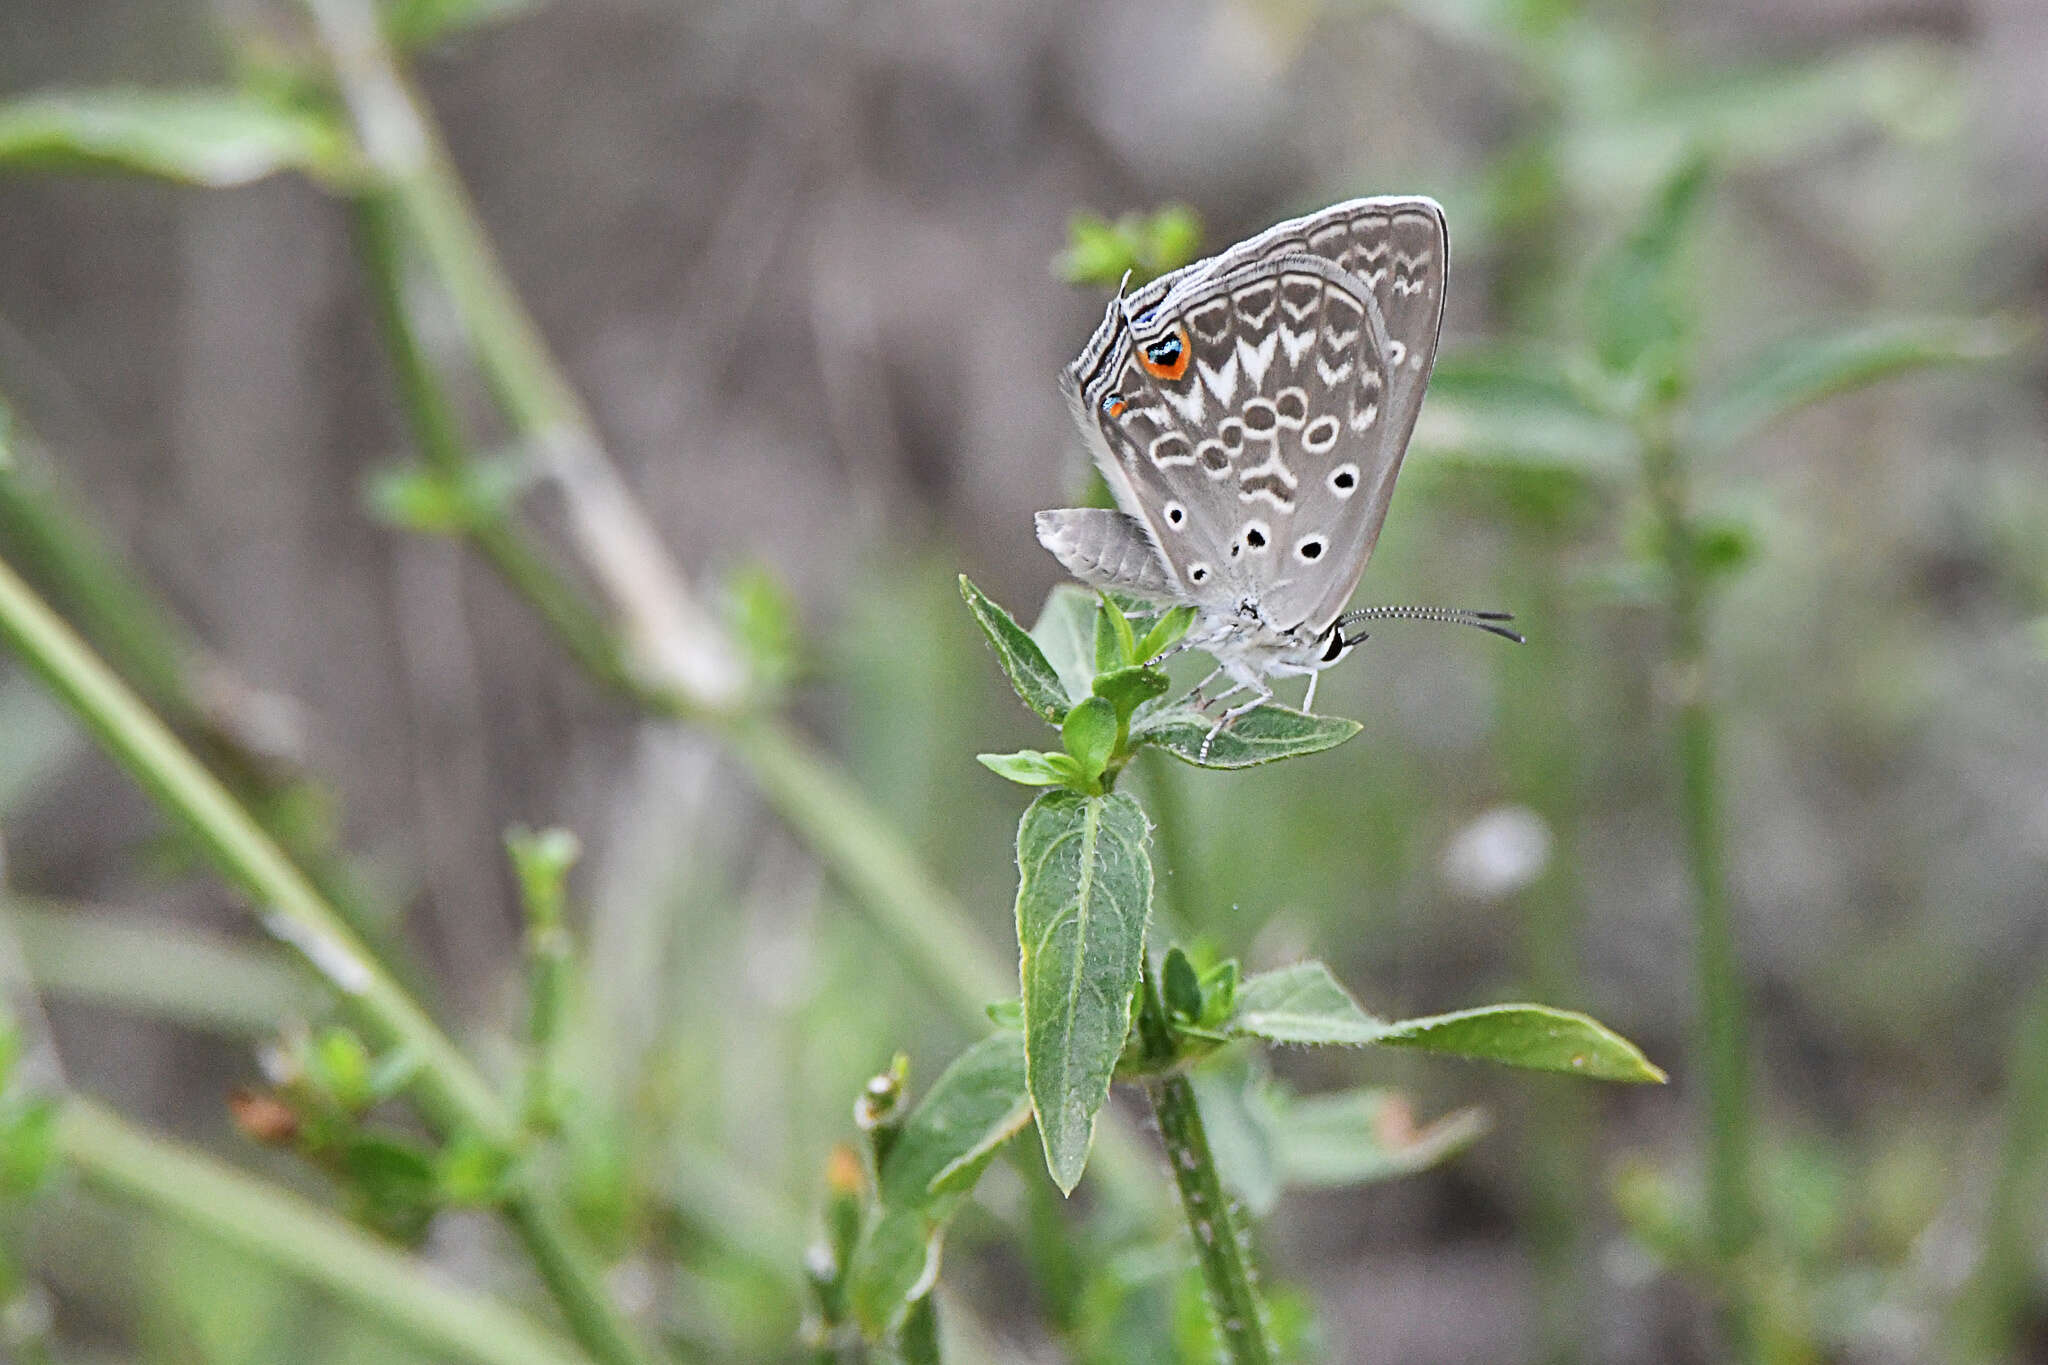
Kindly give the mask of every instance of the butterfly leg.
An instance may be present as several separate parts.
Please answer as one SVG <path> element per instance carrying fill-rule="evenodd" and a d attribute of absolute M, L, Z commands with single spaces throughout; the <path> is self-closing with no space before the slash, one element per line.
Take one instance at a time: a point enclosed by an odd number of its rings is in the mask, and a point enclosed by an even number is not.
<path fill-rule="evenodd" d="M 1176 706 L 1188 706 L 1198 711 L 1203 710 L 1207 704 L 1203 691 L 1223 670 L 1220 664 L 1194 686 Z"/>
<path fill-rule="evenodd" d="M 1241 683 L 1222 696 L 1227 696 L 1249 687 L 1256 693 L 1249 701 L 1224 710 L 1206 736 L 1199 752 L 1199 760 L 1206 762 L 1213 741 L 1219 733 L 1240 717 L 1271 701 L 1275 695 L 1272 689 L 1261 676 L 1248 683 Z"/>

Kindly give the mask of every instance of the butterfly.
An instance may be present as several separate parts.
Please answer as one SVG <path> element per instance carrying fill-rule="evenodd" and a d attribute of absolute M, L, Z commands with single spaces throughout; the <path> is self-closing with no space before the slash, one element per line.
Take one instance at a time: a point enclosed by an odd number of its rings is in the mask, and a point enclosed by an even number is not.
<path fill-rule="evenodd" d="M 1062 388 L 1120 510 L 1064 508 L 1037 513 L 1037 538 L 1076 578 L 1093 587 L 1197 611 L 1179 647 L 1208 652 L 1218 665 L 1192 697 L 1221 674 L 1234 684 L 1212 702 L 1249 689 L 1252 699 L 1222 711 L 1208 737 L 1274 697 L 1270 677 L 1309 675 L 1303 710 L 1311 709 L 1318 675 L 1366 638 L 1356 627 L 1373 619 L 1427 619 L 1472 625 L 1519 642 L 1506 613 L 1447 608 L 1379 606 L 1345 611 L 1378 538 L 1435 360 L 1444 304 L 1449 239 L 1442 209 L 1434 200 L 1418 196 L 1353 199 L 1286 222 L 1111 300 L 1101 324 L 1063 377 Z"/>

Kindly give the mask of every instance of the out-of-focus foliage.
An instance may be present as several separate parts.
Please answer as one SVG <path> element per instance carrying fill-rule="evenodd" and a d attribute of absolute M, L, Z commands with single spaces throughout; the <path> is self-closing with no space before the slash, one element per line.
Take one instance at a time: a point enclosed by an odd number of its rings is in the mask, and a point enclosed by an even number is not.
<path fill-rule="evenodd" d="M 1005 954 L 1023 795 L 1004 776 L 1075 791 L 1121 780 L 1155 821 L 1156 920 L 1191 945 L 1162 970 L 1173 1021 L 1216 1049 L 1194 1072 L 1236 1196 L 1266 1218 L 1274 1335 L 1294 1359 L 1682 1360 L 1701 1351 L 1701 1316 L 1723 1294 L 1691 1120 L 1700 1078 L 1668 723 L 1674 705 L 1711 697 L 1720 722 L 1734 909 L 1754 1010 L 1759 1232 L 1739 1288 L 1761 1308 L 1758 1359 L 1848 1364 L 2014 1358 L 2040 1332 L 2048 495 L 2033 348 L 2041 249 L 2028 229 L 2048 195 L 2026 98 L 2039 64 L 2008 5 L 1948 13 L 1582 5 L 1564 0 L 983 14 L 873 6 L 826 24 L 776 7 L 549 8 L 395 0 L 380 7 L 454 156 L 642 498 L 750 658 L 762 702 L 844 750 L 866 792 L 959 901 L 965 936 Z M 510 1253 L 472 1211 L 530 1178 L 563 1192 L 626 1310 L 686 1359 L 787 1360 L 801 1320 L 891 1328 L 904 1358 L 1192 1359 L 1214 1347 L 1188 1252 L 1114 1191 L 1099 1133 L 1081 1197 L 1060 1202 L 1015 1126 L 1015 1034 L 961 1018 L 699 735 L 631 719 L 452 543 L 517 506 L 565 544 L 557 448 L 511 439 L 466 358 L 447 300 L 418 260 L 422 334 L 478 447 L 519 452 L 369 483 L 374 531 L 347 493 L 400 446 L 349 256 L 346 199 L 368 185 L 297 6 L 180 13 L 110 1 L 45 21 L 0 50 L 0 545 L 275 827 L 406 932 L 391 949 L 509 1097 L 530 1147 L 512 1164 L 475 1134 L 428 1142 L 393 1097 L 411 1064 L 334 1019 L 331 994 L 250 933 L 19 671 L 0 680 L 0 814 L 14 895 L 0 908 L 0 983 L 49 1002 L 54 1044 L 80 1086 L 320 1199 L 544 1313 Z M 1512 609 L 1530 648 L 1496 660 L 1460 637 L 1390 625 L 1322 685 L 1323 729 L 1274 706 L 1223 735 L 1162 705 L 1141 620 L 1057 588 L 1026 633 L 986 597 L 974 612 L 1026 711 L 952 595 L 962 568 L 1024 608 L 1058 569 L 1032 543 L 1029 512 L 1072 499 L 1055 383 L 1109 292 L 1283 217 L 1357 193 L 1427 191 L 1449 205 L 1454 247 L 1446 344 L 1366 593 Z M 205 1362 L 426 1359 L 345 1301 L 45 1172 L 39 1091 L 0 1099 L 0 1355 Z M 1644 1043 L 1674 1086 L 1556 1104 L 1564 1082 L 1374 1051 L 1283 1051 L 1259 1064 L 1231 1041 L 1272 969 L 1315 956 L 1379 1019 L 1525 998 L 1590 1010 Z M 1639 461 L 1649 412 L 1688 454 L 1695 499 L 1681 564 L 1713 603 L 1703 672 L 1670 669 L 1670 543 Z M 901 1047 L 938 1079 L 896 1116 L 895 1149 L 837 1148 L 851 1097 Z M 522 908 L 500 833 L 510 825 L 577 829 L 589 855 Z M 194 624 L 166 638 L 117 586 L 152 582 Z M 1561 1304 L 1566 1339 L 1524 1344 L 1519 1306 Z M 218 20 L 249 85 L 207 88 Z M 980 1180 L 903 1189 L 920 1151 Z M 1418 1020 L 1419 1036 L 1471 1045 L 1469 1014 Z"/>

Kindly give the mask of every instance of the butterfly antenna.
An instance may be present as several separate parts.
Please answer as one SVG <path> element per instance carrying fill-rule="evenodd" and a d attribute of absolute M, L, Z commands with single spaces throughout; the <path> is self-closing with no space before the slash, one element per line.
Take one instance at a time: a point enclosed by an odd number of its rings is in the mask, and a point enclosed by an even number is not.
<path fill-rule="evenodd" d="M 1522 635 L 1503 624 L 1514 619 L 1511 613 L 1456 608 L 1406 606 L 1374 606 L 1347 612 L 1338 619 L 1339 628 L 1370 620 L 1407 620 L 1430 621 L 1471 626 L 1519 644 L 1527 642 Z"/>
<path fill-rule="evenodd" d="M 1134 325 L 1129 312 L 1126 291 L 1134 269 L 1127 268 L 1120 281 L 1114 301 L 1127 329 Z"/>

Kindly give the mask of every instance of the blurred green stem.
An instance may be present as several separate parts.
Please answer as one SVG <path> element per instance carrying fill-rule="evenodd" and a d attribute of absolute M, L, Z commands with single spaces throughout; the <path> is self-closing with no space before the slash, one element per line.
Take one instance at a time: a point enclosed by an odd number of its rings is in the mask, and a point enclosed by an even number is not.
<path fill-rule="evenodd" d="M 399 383 L 402 406 L 424 459 L 449 477 L 463 478 L 471 462 L 451 405 L 421 341 L 407 292 L 405 247 L 414 242 L 461 316 L 478 365 L 515 428 L 550 465 L 575 529 L 580 562 L 607 593 L 617 624 L 603 618 L 509 515 L 482 518 L 467 531 L 509 584 L 535 607 L 586 671 L 652 715 L 703 724 L 723 739 L 770 802 L 969 1030 L 986 1027 L 985 1005 L 1015 994 L 1015 976 L 967 926 L 972 922 L 841 770 L 780 722 L 751 709 L 732 645 L 693 596 L 605 456 L 592 424 L 508 279 L 447 158 L 431 119 L 407 86 L 366 0 L 309 0 L 379 185 L 356 200 L 357 239 Z M 1152 1187 L 1131 1134 L 1106 1124 L 1097 1144 L 1097 1170 L 1134 1208 L 1148 1207 Z"/>
<path fill-rule="evenodd" d="M 1175 1066 L 1176 1049 L 1147 952 L 1139 988 L 1139 1029 L 1141 1048 L 1152 1071 L 1145 1080 L 1226 1360 L 1231 1365 L 1272 1365 L 1276 1355 L 1244 1243 L 1209 1146 L 1192 1084 L 1184 1071 Z"/>
<path fill-rule="evenodd" d="M 248 895 L 270 929 L 305 955 L 384 1045 L 406 1051 L 417 1062 L 417 1092 L 423 1109 L 443 1133 L 470 1131 L 509 1150 L 518 1138 L 516 1124 L 506 1105 L 447 1037 L 375 960 L 304 875 L 167 728 L 4 563 L 0 563 L 0 635 L 75 714 L 104 750 L 124 767 L 162 809 L 183 822 L 221 872 Z M 510 1199 L 507 1208 L 583 1345 L 607 1365 L 641 1365 L 648 1360 L 606 1303 L 595 1271 L 527 1190 Z"/>
<path fill-rule="evenodd" d="M 208 1233 L 265 1265 L 281 1268 L 321 1287 L 350 1308 L 375 1319 L 437 1357 L 458 1358 L 484 1365 L 579 1365 L 584 1359 L 571 1345 L 523 1315 L 487 1299 L 447 1288 L 429 1267 L 394 1250 L 315 1205 L 200 1154 L 145 1134 L 89 1100 L 66 1100 L 59 1119 L 58 1143 L 64 1157 L 88 1184 Z"/>
<path fill-rule="evenodd" d="M 329 795 L 317 784 L 242 741 L 235 716 L 206 694 L 220 691 L 218 666 L 132 574 L 70 503 L 48 470 L 37 469 L 24 449 L 0 466 L 0 552 L 54 600 L 58 609 L 128 678 L 153 710 L 180 731 L 196 738 L 223 769 L 223 781 L 303 868 L 331 906 L 416 990 L 421 986 L 386 918 L 364 890 L 337 845 L 330 822 L 304 820 L 303 811 L 326 807 Z"/>
<path fill-rule="evenodd" d="M 1999 1163 L 1984 1223 L 1981 1257 L 1957 1303 L 1949 1329 L 1957 1365 L 1985 1365 L 2017 1358 L 2025 1321 L 2036 1295 L 2044 1176 L 2048 1178 L 2048 976 L 2036 985 L 2016 1027 L 2007 1081 L 2007 1110 Z"/>
<path fill-rule="evenodd" d="M 1657 523 L 1671 620 L 1663 680 L 1676 705 L 1681 814 L 1696 923 L 1696 965 L 1700 1015 L 1698 1044 L 1708 1104 L 1707 1196 L 1709 1245 L 1718 1271 L 1731 1353 L 1738 1360 L 1754 1359 L 1757 1339 L 1745 1260 L 1758 1228 L 1753 1179 L 1753 1139 L 1746 1011 L 1727 880 L 1717 753 L 1717 723 L 1707 682 L 1705 582 L 1692 514 L 1685 458 L 1675 434 L 1671 404 L 1654 400 L 1638 426 L 1644 470 Z"/>
<path fill-rule="evenodd" d="M 1567 1002 L 1579 999 L 1580 888 L 1576 862 L 1580 791 L 1579 752 L 1586 740 L 1567 700 L 1578 694 L 1573 651 L 1565 640 L 1566 598 L 1558 576 L 1557 546 L 1550 537 L 1530 534 L 1518 546 L 1517 562 L 1524 567 L 1516 592 L 1533 628 L 1526 647 L 1500 652 L 1504 714 L 1501 729 L 1510 792 L 1540 815 L 1551 840 L 1548 860 L 1538 879 L 1518 896 L 1523 972 L 1531 998 Z M 1594 1135 L 1588 1094 L 1576 1084 L 1537 1084 L 1529 1091 L 1522 1145 L 1525 1240 L 1536 1279 L 1537 1359 L 1545 1365 L 1567 1365 L 1581 1356 L 1589 1280 L 1585 1228 Z"/>
<path fill-rule="evenodd" d="M 393 369 L 399 402 L 422 459 L 434 472 L 457 484 L 473 477 L 474 462 L 453 407 L 412 322 L 398 197 L 389 191 L 369 191 L 356 198 L 353 218 L 358 257 L 364 266 L 380 331 Z M 608 684 L 630 688 L 633 684 L 609 627 L 537 544 L 521 533 L 508 516 L 485 514 L 474 517 L 464 530 L 468 538 L 515 590 L 529 601 L 583 668 Z"/>

